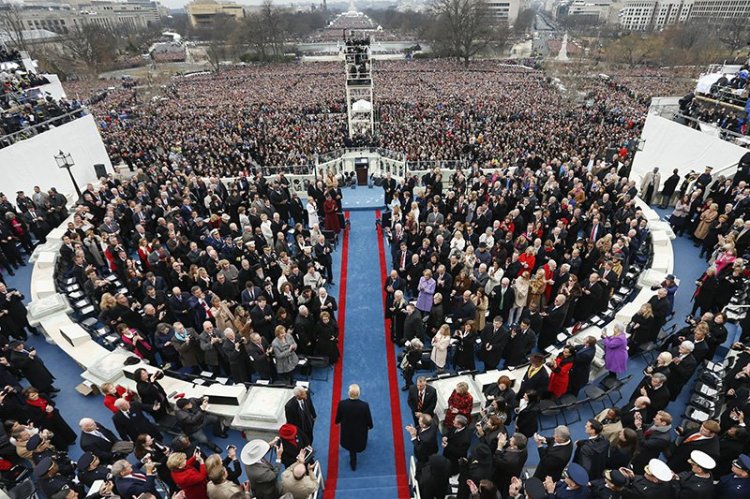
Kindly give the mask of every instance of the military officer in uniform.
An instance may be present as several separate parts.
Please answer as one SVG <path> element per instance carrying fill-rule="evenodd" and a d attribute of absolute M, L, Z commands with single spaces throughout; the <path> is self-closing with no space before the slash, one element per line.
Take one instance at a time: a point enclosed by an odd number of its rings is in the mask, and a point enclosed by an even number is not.
<path fill-rule="evenodd" d="M 100 462 L 99 458 L 90 452 L 84 452 L 77 461 L 78 475 L 79 482 L 84 485 L 88 490 L 96 480 L 107 480 L 108 475 L 110 474 L 110 468 Z"/>
<path fill-rule="evenodd" d="M 746 454 L 741 454 L 738 458 L 732 462 L 731 473 L 726 475 L 721 478 L 715 488 L 716 496 L 725 499 L 745 499 L 750 497 L 750 457 Z"/>
<path fill-rule="evenodd" d="M 635 475 L 632 470 L 625 468 L 620 468 L 620 470 L 628 479 L 628 484 L 623 489 L 621 495 L 622 499 L 662 499 L 672 497 L 672 487 L 671 482 L 674 474 L 668 466 L 662 461 L 658 459 L 651 459 L 646 467 L 645 465 L 643 475 Z"/>
<path fill-rule="evenodd" d="M 37 481 L 38 485 L 47 497 L 51 497 L 57 492 L 66 488 L 76 490 L 80 495 L 83 492 L 78 485 L 70 478 L 60 474 L 57 464 L 52 457 L 47 456 L 40 460 L 34 467 L 33 474 Z"/>
<path fill-rule="evenodd" d="M 712 499 L 714 490 L 713 480 L 711 472 L 716 466 L 715 460 L 705 453 L 698 450 L 693 450 L 690 455 L 688 462 L 691 466 L 691 470 L 682 472 L 677 475 L 675 481 L 676 499 Z"/>
<path fill-rule="evenodd" d="M 628 482 L 627 478 L 620 470 L 615 469 L 611 470 L 605 470 L 601 479 L 592 480 L 589 485 L 590 487 L 590 497 L 593 499 L 619 499 L 621 496 L 621 492 Z"/>

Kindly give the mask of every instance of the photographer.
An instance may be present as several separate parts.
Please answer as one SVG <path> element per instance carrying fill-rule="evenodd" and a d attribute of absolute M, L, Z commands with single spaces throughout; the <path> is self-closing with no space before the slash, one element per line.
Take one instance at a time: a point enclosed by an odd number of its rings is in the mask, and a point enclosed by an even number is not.
<path fill-rule="evenodd" d="M 176 452 L 170 455 L 167 461 L 167 465 L 171 472 L 172 477 L 176 485 L 184 494 L 186 499 L 207 499 L 207 483 L 208 477 L 205 463 L 199 448 L 197 448 L 189 459 L 183 452 Z"/>
<path fill-rule="evenodd" d="M 157 421 L 167 414 L 169 407 L 168 398 L 165 391 L 158 381 L 164 376 L 163 371 L 157 371 L 151 374 L 144 368 L 139 368 L 134 373 L 134 377 L 138 394 L 141 400 L 143 409 L 151 415 Z"/>
<path fill-rule="evenodd" d="M 313 452 L 302 449 L 298 454 L 296 462 L 285 470 L 281 476 L 281 490 L 282 494 L 291 494 L 294 499 L 305 499 L 313 494 L 318 488 L 318 483 L 314 475 L 314 462 L 308 462 L 307 457 Z"/>
<path fill-rule="evenodd" d="M 221 345 L 221 351 L 226 360 L 229 365 L 230 374 L 232 379 L 235 383 L 244 383 L 249 381 L 249 359 L 245 349 L 247 341 L 244 337 L 237 338 L 234 330 L 227 327 L 224 331 L 224 339 Z"/>
<path fill-rule="evenodd" d="M 9 360 L 12 367 L 20 371 L 30 384 L 35 387 L 41 392 L 47 394 L 58 393 L 59 389 L 52 386 L 55 378 L 47 368 L 42 360 L 38 358 L 35 348 L 26 349 L 24 343 L 20 341 L 12 341 L 8 346 L 11 351 Z"/>
<path fill-rule="evenodd" d="M 214 435 L 223 438 L 227 438 L 226 429 L 221 418 L 215 415 L 207 414 L 208 404 L 208 397 L 201 399 L 192 399 L 183 398 L 178 400 L 177 405 L 176 418 L 181 431 L 187 435 L 191 440 L 208 446 L 214 452 L 221 453 L 221 448 L 211 441 L 204 432 L 203 428 L 208 425 L 214 425 Z"/>

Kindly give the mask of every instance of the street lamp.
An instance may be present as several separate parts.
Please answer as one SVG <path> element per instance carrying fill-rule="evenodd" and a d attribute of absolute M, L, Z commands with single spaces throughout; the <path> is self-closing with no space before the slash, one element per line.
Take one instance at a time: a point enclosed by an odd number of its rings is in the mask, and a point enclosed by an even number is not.
<path fill-rule="evenodd" d="M 75 179 L 71 171 L 71 169 L 75 164 L 70 153 L 66 154 L 60 149 L 59 154 L 53 156 L 59 168 L 65 168 L 68 172 L 79 199 L 81 196 L 81 192 Z"/>

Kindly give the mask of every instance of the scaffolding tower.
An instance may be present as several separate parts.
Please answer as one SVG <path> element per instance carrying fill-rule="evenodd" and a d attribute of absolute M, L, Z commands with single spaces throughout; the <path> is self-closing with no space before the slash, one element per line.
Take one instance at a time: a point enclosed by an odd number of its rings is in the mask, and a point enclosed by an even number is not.
<path fill-rule="evenodd" d="M 356 136 L 374 136 L 374 122 L 373 85 L 372 71 L 371 46 L 372 40 L 370 34 L 365 31 L 346 30 L 344 34 L 344 46 L 346 81 L 346 90 L 348 129 L 350 140 Z"/>

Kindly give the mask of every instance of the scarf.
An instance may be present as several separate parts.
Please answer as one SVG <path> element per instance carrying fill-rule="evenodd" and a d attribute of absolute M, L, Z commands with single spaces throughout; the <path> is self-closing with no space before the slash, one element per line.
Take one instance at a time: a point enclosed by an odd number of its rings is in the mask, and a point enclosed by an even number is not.
<path fill-rule="evenodd" d="M 46 412 L 46 408 L 50 404 L 44 399 L 40 397 L 35 400 L 27 399 L 26 401 L 27 405 L 38 408 L 45 416 L 48 419 L 52 417 L 53 412 Z"/>

